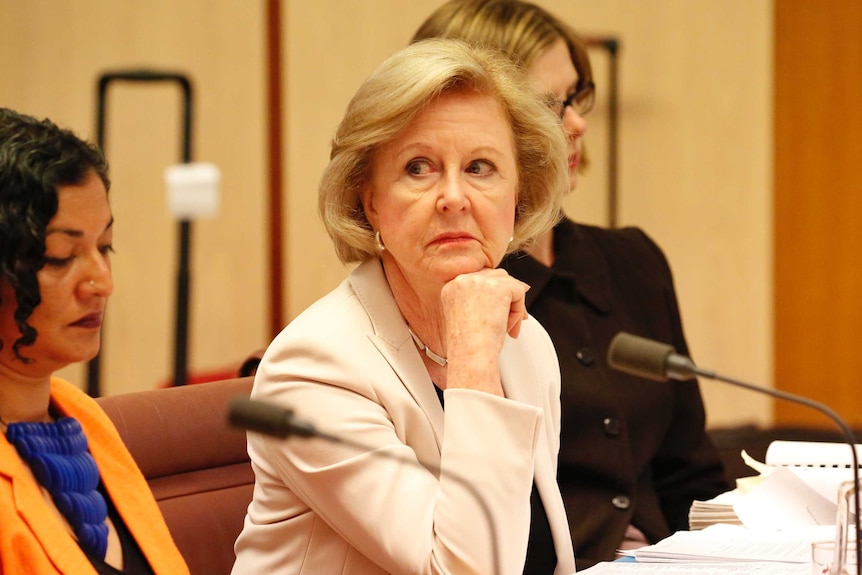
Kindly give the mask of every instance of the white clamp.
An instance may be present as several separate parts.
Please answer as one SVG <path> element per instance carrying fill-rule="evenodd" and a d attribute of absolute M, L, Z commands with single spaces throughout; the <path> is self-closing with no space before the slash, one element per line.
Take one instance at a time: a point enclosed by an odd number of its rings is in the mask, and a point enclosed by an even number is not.
<path fill-rule="evenodd" d="M 218 212 L 220 201 L 220 169 L 213 163 L 186 163 L 173 165 L 166 168 L 164 176 L 167 188 L 167 201 L 171 215 L 178 219 L 209 218 L 214 217 Z"/>

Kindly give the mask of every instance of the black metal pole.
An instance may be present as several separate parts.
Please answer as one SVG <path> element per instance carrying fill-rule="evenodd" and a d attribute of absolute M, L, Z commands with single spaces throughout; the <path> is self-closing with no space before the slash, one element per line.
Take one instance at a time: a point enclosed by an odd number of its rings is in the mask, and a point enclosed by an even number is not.
<path fill-rule="evenodd" d="M 118 81 L 141 83 L 161 82 L 176 82 L 182 90 L 183 102 L 182 163 L 191 163 L 192 152 L 191 145 L 192 123 L 192 87 L 188 77 L 179 73 L 139 69 L 102 73 L 98 82 L 96 143 L 104 152 L 105 146 L 105 127 L 107 92 L 109 84 Z M 184 219 L 179 222 L 179 238 L 174 347 L 175 351 L 174 372 L 174 385 L 185 385 L 187 381 L 188 327 L 190 281 L 191 221 Z M 88 363 L 87 392 L 93 397 L 101 396 L 100 383 L 100 353 Z"/>
<path fill-rule="evenodd" d="M 608 54 L 609 59 L 608 102 L 608 195 L 607 199 L 608 221 L 608 228 L 617 228 L 618 208 L 618 140 L 619 108 L 618 77 L 619 73 L 618 62 L 619 40 L 615 37 L 607 36 L 585 38 L 588 47 L 604 49 Z"/>
<path fill-rule="evenodd" d="M 607 38 L 604 43 L 609 55 L 609 94 L 608 145 L 609 149 L 608 168 L 609 175 L 608 187 L 609 191 L 608 200 L 608 227 L 617 228 L 618 210 L 618 103 L 619 98 L 618 89 L 618 56 L 619 42 L 614 38 Z"/>

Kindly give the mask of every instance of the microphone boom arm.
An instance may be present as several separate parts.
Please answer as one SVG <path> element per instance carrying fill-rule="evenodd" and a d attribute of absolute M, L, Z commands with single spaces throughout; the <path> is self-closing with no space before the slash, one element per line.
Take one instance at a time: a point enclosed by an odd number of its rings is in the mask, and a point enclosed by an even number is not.
<path fill-rule="evenodd" d="M 727 383 L 753 391 L 807 406 L 819 411 L 830 418 L 839 427 L 851 449 L 851 459 L 853 470 L 854 520 L 857 562 L 856 567 L 856 575 L 862 575 L 862 542 L 860 538 L 860 497 L 859 466 L 857 448 L 857 440 L 853 432 L 836 412 L 824 404 L 801 396 L 775 389 L 762 387 L 721 375 L 709 370 L 697 367 L 689 357 L 675 352 L 673 346 L 623 332 L 619 332 L 612 339 L 608 350 L 607 361 L 611 368 L 633 375 L 657 381 L 673 380 L 688 381 L 698 376 Z M 843 554 L 839 559 L 842 565 L 846 565 L 846 546 L 840 546 L 835 552 Z M 845 533 L 838 536 L 846 539 Z"/>
<path fill-rule="evenodd" d="M 857 558 L 861 557 L 860 550 L 860 528 L 862 524 L 860 520 L 860 506 L 859 495 L 860 491 L 859 474 L 859 465 L 857 449 L 857 441 L 854 433 L 836 412 L 824 404 L 804 397 L 779 390 L 760 387 L 706 370 L 700 369 L 695 367 L 694 371 L 697 375 L 731 384 L 754 391 L 760 391 L 778 398 L 806 405 L 820 411 L 829 417 L 840 428 L 851 448 L 851 459 L 853 472 L 854 514 L 854 523 Z M 841 565 L 846 565 L 846 547 L 840 545 L 836 552 L 845 554 L 840 559 Z M 857 559 L 856 570 L 857 575 L 862 575 L 862 563 Z M 846 538 L 846 534 L 839 534 L 839 537 Z"/>

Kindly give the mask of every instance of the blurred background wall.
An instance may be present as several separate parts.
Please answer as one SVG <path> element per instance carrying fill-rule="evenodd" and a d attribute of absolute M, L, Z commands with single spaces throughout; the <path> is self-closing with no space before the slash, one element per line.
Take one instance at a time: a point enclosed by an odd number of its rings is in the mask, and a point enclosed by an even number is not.
<path fill-rule="evenodd" d="M 190 375 L 230 373 L 250 351 L 264 347 L 274 334 L 273 313 L 282 325 L 342 280 L 348 271 L 338 263 L 316 213 L 316 185 L 328 158 L 328 143 L 348 101 L 363 79 L 386 57 L 407 43 L 414 30 L 441 0 L 262 0 L 252 1 L 208 0 L 121 2 L 102 0 L 0 0 L 0 105 L 52 119 L 92 138 L 94 131 L 97 76 L 108 70 L 143 67 L 183 72 L 194 85 L 193 160 L 215 162 L 222 171 L 222 209 L 216 218 L 193 222 L 189 362 Z M 588 37 L 610 37 L 619 41 L 618 225 L 639 225 L 662 246 L 672 266 L 690 348 L 698 364 L 763 385 L 775 385 L 774 226 L 776 15 L 787 7 L 813 5 L 797 0 L 537 0 Z M 106 148 L 113 174 L 112 203 L 116 219 L 114 268 L 116 287 L 106 322 L 102 366 L 103 393 L 110 394 L 168 385 L 172 377 L 177 225 L 167 212 L 162 172 L 180 159 L 180 99 L 176 88 L 119 85 L 109 93 Z M 575 219 L 600 224 L 607 222 L 609 56 L 599 48 L 592 53 L 600 95 L 586 137 L 593 164 L 566 209 Z M 772 401 L 718 383 L 702 382 L 710 427 L 773 422 Z M 273 127 L 280 130 L 280 244 L 272 252 L 269 192 Z M 280 119 L 269 119 L 268 80 L 274 77 L 267 39 L 274 28 L 280 38 Z M 271 252 L 279 257 L 281 293 L 271 295 Z M 63 375 L 83 385 L 85 368 L 76 365 Z M 851 0 L 831 0 L 823 4 L 851 11 Z M 820 388 L 818 381 L 805 380 L 802 390 Z M 808 18 L 802 9 L 790 22 Z M 281 12 L 272 23 L 274 5 Z"/>
<path fill-rule="evenodd" d="M 265 75 L 264 12 L 262 2 L 176 2 L 165 0 L 136 3 L 90 0 L 57 3 L 50 0 L 0 0 L 0 104 L 37 116 L 46 116 L 86 137 L 95 138 L 97 78 L 106 71 L 145 68 L 186 73 L 192 81 L 194 106 L 192 159 L 217 163 L 222 172 L 222 204 L 219 216 L 192 225 L 189 354 L 191 371 L 220 370 L 240 360 L 244 353 L 264 343 L 265 295 L 265 165 L 266 126 L 263 120 Z M 166 167 L 182 160 L 182 99 L 176 86 L 112 85 L 108 92 L 105 141 L 112 177 L 111 199 L 115 222 L 113 266 L 116 287 L 105 318 L 102 361 L 102 394 L 153 388 L 172 380 L 173 372 L 173 335 L 178 249 L 177 225 L 168 212 L 163 174 Z M 74 366 L 65 375 L 75 382 L 84 382 L 84 367 Z"/>

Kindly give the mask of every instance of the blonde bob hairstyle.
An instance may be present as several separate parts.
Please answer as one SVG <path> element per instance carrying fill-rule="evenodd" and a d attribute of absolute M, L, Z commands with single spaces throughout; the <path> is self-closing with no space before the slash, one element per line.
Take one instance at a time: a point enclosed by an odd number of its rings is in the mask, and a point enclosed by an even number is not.
<path fill-rule="evenodd" d="M 512 252 L 529 245 L 534 238 L 550 229 L 561 217 L 561 199 L 568 189 L 567 147 L 559 120 L 525 83 L 522 75 L 510 60 L 496 51 L 473 46 L 459 40 L 431 39 L 412 44 L 387 59 L 361 86 L 352 99 L 331 143 L 330 161 L 323 174 L 319 188 L 318 208 L 325 227 L 333 241 L 337 255 L 344 264 L 363 261 L 379 256 L 379 250 L 361 202 L 362 193 L 371 180 L 372 158 L 378 148 L 396 139 L 419 113 L 442 94 L 462 90 L 469 90 L 492 97 L 499 102 L 513 132 L 518 170 L 517 201 L 513 239 L 508 248 Z"/>

